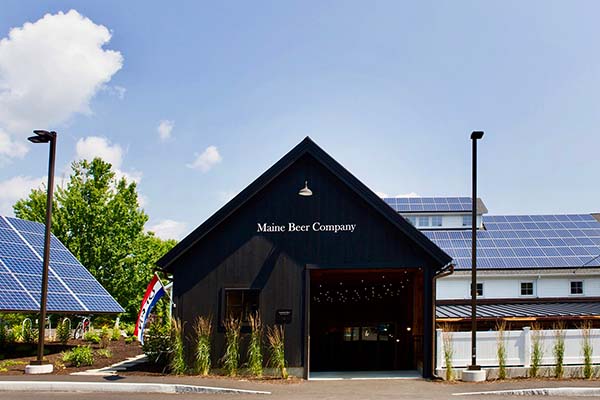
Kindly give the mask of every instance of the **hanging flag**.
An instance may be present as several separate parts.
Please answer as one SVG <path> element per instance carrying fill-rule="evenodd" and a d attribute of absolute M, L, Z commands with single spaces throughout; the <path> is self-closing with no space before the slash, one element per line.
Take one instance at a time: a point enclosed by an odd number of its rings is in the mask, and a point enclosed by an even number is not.
<path fill-rule="evenodd" d="M 137 337 L 141 344 L 143 344 L 143 336 L 144 330 L 148 317 L 155 305 L 161 297 L 165 295 L 165 289 L 156 273 L 148 286 L 142 301 L 140 311 L 139 311 L 134 334 Z"/>

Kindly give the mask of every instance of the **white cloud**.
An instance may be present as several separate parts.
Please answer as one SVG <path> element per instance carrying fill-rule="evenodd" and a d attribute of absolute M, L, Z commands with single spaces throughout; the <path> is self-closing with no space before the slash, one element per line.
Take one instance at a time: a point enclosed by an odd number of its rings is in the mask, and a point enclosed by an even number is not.
<path fill-rule="evenodd" d="M 120 145 L 116 144 L 113 145 L 107 138 L 95 136 L 91 136 L 79 139 L 76 145 L 76 157 L 79 159 L 91 160 L 96 157 L 100 157 L 105 161 L 111 163 L 116 168 L 120 168 L 122 163 L 123 155 L 123 151 Z"/>
<path fill-rule="evenodd" d="M 40 187 L 48 179 L 43 177 L 37 178 L 26 176 L 16 176 L 4 181 L 0 181 L 0 215 L 13 215 L 12 205 L 17 201 L 28 196 L 31 190 Z"/>
<path fill-rule="evenodd" d="M 409 192 L 411 193 L 399 194 L 398 194 L 392 197 L 401 198 L 408 198 L 421 197 L 420 195 L 414 192 Z"/>
<path fill-rule="evenodd" d="M 9 134 L 5 132 L 0 129 L 0 165 L 14 157 L 22 158 L 27 152 L 27 148 L 24 143 L 16 142 L 11 138 Z"/>
<path fill-rule="evenodd" d="M 162 141 L 166 141 L 171 138 L 173 127 L 174 129 L 174 121 L 166 120 L 161 120 L 157 128 L 157 131 L 161 140 Z"/>
<path fill-rule="evenodd" d="M 203 172 L 207 172 L 209 170 L 214 166 L 222 161 L 222 158 L 216 146 L 209 146 L 200 154 L 195 153 L 195 160 L 191 164 L 187 164 L 187 168 L 198 169 Z"/>
<path fill-rule="evenodd" d="M 221 200 L 226 203 L 233 199 L 238 193 L 237 191 L 220 191 L 219 193 L 218 191 L 218 196 L 220 199 Z"/>
<path fill-rule="evenodd" d="M 376 191 L 375 193 L 381 198 L 405 198 L 420 197 L 417 193 L 413 192 L 408 193 L 404 194 L 399 194 L 390 196 L 390 195 L 384 192 L 380 192 Z"/>
<path fill-rule="evenodd" d="M 130 171 L 126 172 L 121 169 L 124 152 L 119 144 L 112 144 L 107 138 L 96 136 L 90 136 L 88 137 L 79 139 L 76 145 L 76 159 L 80 159 L 91 160 L 96 157 L 99 157 L 105 161 L 111 163 L 117 179 L 123 177 L 130 181 L 138 183 L 141 181 L 142 173 L 138 171 Z"/>
<path fill-rule="evenodd" d="M 12 149 L 7 150 L 2 146 L 2 154 L 6 157 L 22 157 L 26 152 L 20 144 L 33 129 L 47 129 L 55 125 L 66 121 L 76 113 L 91 114 L 90 102 L 94 95 L 105 86 L 122 66 L 123 58 L 120 52 L 102 49 L 104 45 L 110 41 L 111 33 L 107 28 L 84 17 L 74 10 L 65 13 L 47 14 L 36 22 L 27 22 L 23 26 L 11 29 L 7 37 L 0 40 L 0 129 L 4 130 L 0 135 L 2 141 L 6 143 L 7 138 L 13 142 Z"/>
<path fill-rule="evenodd" d="M 147 227 L 147 231 L 154 232 L 156 236 L 162 239 L 172 239 L 181 240 L 188 231 L 187 224 L 183 222 L 176 221 L 168 219 L 160 221 L 153 225 Z"/>

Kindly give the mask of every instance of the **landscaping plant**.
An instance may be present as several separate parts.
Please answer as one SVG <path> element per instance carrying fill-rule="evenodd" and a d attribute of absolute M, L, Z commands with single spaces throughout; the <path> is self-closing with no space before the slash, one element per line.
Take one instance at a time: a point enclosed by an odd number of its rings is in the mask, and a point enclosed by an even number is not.
<path fill-rule="evenodd" d="M 170 332 L 171 328 L 168 323 L 164 323 L 159 319 L 153 319 L 149 322 L 145 332 L 145 338 L 141 349 L 148 358 L 150 362 L 160 365 L 165 366 L 167 365 L 169 358 L 168 356 L 171 350 L 171 336 Z"/>
<path fill-rule="evenodd" d="M 111 340 L 112 336 L 112 331 L 105 326 L 103 326 L 100 332 L 100 348 L 104 349 L 107 348 Z"/>
<path fill-rule="evenodd" d="M 496 325 L 497 335 L 497 350 L 498 368 L 499 366 L 498 375 L 498 379 L 506 379 L 507 375 L 506 366 L 506 342 L 505 340 L 506 322 L 503 320 Z"/>
<path fill-rule="evenodd" d="M 71 333 L 70 330 L 70 321 L 68 318 L 64 318 L 64 319 L 58 322 L 56 328 L 56 338 L 59 342 L 63 344 L 67 344 L 67 343 L 70 338 Z"/>
<path fill-rule="evenodd" d="M 111 358 L 112 356 L 112 352 L 110 349 L 104 348 L 105 349 L 100 349 L 96 352 L 98 356 L 100 356 L 106 358 Z"/>
<path fill-rule="evenodd" d="M 564 374 L 564 363 L 565 341 L 565 337 L 564 324 L 562 321 L 554 325 L 555 336 L 555 340 L 553 348 L 553 353 L 555 361 L 554 374 L 556 378 L 563 378 Z"/>
<path fill-rule="evenodd" d="M 257 376 L 262 376 L 263 368 L 262 342 L 263 328 L 259 313 L 249 314 L 249 321 L 251 330 L 250 341 L 248 347 L 248 369 L 251 374 Z"/>
<path fill-rule="evenodd" d="M 277 325 L 273 327 L 267 327 L 267 339 L 269 343 L 270 351 L 270 362 L 273 367 L 279 369 L 283 379 L 288 379 L 288 373 L 286 367 L 285 355 L 284 350 L 285 346 L 284 329 L 282 325 Z"/>
<path fill-rule="evenodd" d="M 590 321 L 584 321 L 580 326 L 582 334 L 581 350 L 583 354 L 584 360 L 583 374 L 586 379 L 591 379 L 594 374 L 592 363 L 593 349 L 591 342 L 591 329 L 592 327 Z"/>
<path fill-rule="evenodd" d="M 21 336 L 23 341 L 26 343 L 35 343 L 37 338 L 37 330 L 33 328 L 33 324 L 31 320 L 27 319 L 23 322 L 22 327 Z"/>
<path fill-rule="evenodd" d="M 238 371 L 240 355 L 240 338 L 241 320 L 235 318 L 230 316 L 224 321 L 225 328 L 226 344 L 225 353 L 223 357 L 223 367 L 229 376 L 236 376 Z"/>
<path fill-rule="evenodd" d="M 186 365 L 184 356 L 183 339 L 183 326 L 179 319 L 171 319 L 171 340 L 172 346 L 169 365 L 171 372 L 177 375 L 181 375 L 186 373 Z"/>
<path fill-rule="evenodd" d="M 450 326 L 446 325 L 442 329 L 443 354 L 444 358 L 445 374 L 445 379 L 448 381 L 452 381 L 454 378 L 454 373 L 453 368 L 452 359 L 454 355 L 453 342 L 453 334 Z"/>
<path fill-rule="evenodd" d="M 543 356 L 543 347 L 542 343 L 543 333 L 538 325 L 533 325 L 531 332 L 531 341 L 532 347 L 531 354 L 530 377 L 538 377 L 539 369 L 541 365 L 541 361 Z"/>
<path fill-rule="evenodd" d="M 92 350 L 88 344 L 87 346 L 78 346 L 74 348 L 74 349 L 63 354 L 62 361 L 72 366 L 78 367 L 83 366 L 88 366 L 93 365 L 94 359 Z"/>
<path fill-rule="evenodd" d="M 195 367 L 196 373 L 203 375 L 208 375 L 211 367 L 211 344 L 212 322 L 212 318 L 200 316 L 195 321 L 194 329 L 196 336 Z"/>

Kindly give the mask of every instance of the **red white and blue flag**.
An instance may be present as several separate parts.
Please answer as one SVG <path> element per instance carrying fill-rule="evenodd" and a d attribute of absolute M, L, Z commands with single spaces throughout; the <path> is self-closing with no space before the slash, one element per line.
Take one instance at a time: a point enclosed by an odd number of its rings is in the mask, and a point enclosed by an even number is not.
<path fill-rule="evenodd" d="M 143 335 L 148 317 L 158 300 L 165 295 L 165 289 L 156 273 L 148 286 L 142 301 L 140 311 L 139 311 L 134 334 L 143 345 Z"/>

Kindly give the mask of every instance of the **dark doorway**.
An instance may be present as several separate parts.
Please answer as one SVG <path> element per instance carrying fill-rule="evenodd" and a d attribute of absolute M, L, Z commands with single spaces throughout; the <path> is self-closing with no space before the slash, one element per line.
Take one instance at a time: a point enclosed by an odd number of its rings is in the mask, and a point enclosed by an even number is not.
<path fill-rule="evenodd" d="M 422 274 L 416 269 L 370 270 L 311 270 L 310 343 L 311 371 L 358 371 L 411 370 L 416 369 L 422 343 L 421 304 L 416 298 L 421 295 L 419 288 Z"/>

